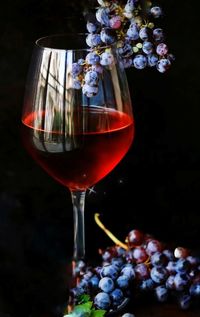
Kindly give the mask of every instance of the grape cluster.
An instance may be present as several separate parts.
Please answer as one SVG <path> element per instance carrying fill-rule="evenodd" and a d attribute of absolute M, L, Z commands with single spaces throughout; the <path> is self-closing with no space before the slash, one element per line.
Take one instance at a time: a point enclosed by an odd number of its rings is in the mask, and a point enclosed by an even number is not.
<path fill-rule="evenodd" d="M 71 294 L 75 302 L 80 294 L 89 294 L 93 301 L 96 308 L 100 309 L 104 309 L 108 312 L 115 311 L 125 307 L 128 302 L 136 295 L 146 292 L 151 292 L 159 302 L 165 302 L 170 298 L 175 298 L 181 309 L 188 309 L 196 298 L 198 301 L 200 297 L 200 258 L 191 254 L 188 249 L 180 247 L 173 249 L 166 247 L 166 245 L 149 235 L 144 234 L 138 230 L 132 230 L 128 235 L 126 239 L 126 248 L 116 245 L 100 251 L 102 262 L 100 266 L 94 267 L 88 267 L 82 260 L 78 263 L 76 269 L 77 276 L 79 281 L 77 286 L 71 290 Z"/>
<path fill-rule="evenodd" d="M 102 71 L 102 66 L 110 66 L 115 62 L 112 53 L 107 49 L 103 49 L 103 47 L 112 45 L 116 43 L 117 50 L 122 59 L 125 68 L 135 67 L 137 69 L 143 69 L 147 67 L 155 67 L 161 73 L 166 72 L 170 67 L 174 59 L 173 55 L 169 53 L 168 45 L 164 43 L 165 37 L 163 29 L 155 25 L 157 20 L 164 15 L 160 6 L 155 6 L 149 1 L 145 1 L 146 6 L 142 0 L 128 0 L 124 3 L 119 0 L 97 0 L 99 6 L 96 10 L 95 15 L 91 15 L 86 25 L 88 33 L 86 39 L 86 43 L 89 47 L 91 51 L 86 57 L 86 61 L 74 63 L 74 68 L 81 69 L 78 74 L 72 70 L 73 84 L 73 88 L 78 89 L 82 88 L 87 97 L 91 97 L 97 94 L 98 90 L 98 79 Z M 91 76 L 95 79 L 90 80 Z M 90 75 L 86 75 L 88 71 Z"/>

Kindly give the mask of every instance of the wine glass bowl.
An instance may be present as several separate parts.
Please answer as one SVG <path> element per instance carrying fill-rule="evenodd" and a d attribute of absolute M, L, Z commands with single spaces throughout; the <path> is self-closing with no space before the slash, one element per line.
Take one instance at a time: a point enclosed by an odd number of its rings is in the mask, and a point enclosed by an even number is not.
<path fill-rule="evenodd" d="M 123 65 L 118 55 L 116 47 L 108 47 L 114 57 L 114 62 L 112 66 L 103 66 L 98 83 L 98 93 L 90 98 L 85 95 L 82 89 L 73 88 L 72 67 L 80 59 L 84 60 L 91 49 L 87 48 L 85 42 L 85 34 L 69 34 L 67 35 L 53 35 L 39 39 L 36 43 L 31 63 L 28 77 L 22 117 L 22 135 L 25 147 L 36 162 L 51 176 L 71 191 L 74 214 L 74 260 L 84 258 L 85 251 L 84 232 L 84 206 L 86 190 L 107 175 L 121 160 L 125 155 L 130 147 L 134 136 L 134 127 L 132 109 L 127 80 Z"/>

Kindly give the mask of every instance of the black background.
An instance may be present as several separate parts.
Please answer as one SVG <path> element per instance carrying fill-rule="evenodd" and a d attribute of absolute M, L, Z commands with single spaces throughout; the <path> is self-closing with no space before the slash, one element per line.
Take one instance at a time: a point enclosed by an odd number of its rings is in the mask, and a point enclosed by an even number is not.
<path fill-rule="evenodd" d="M 86 228 L 87 258 L 91 259 L 96 256 L 98 248 L 113 244 L 96 226 L 92 217 L 96 211 L 102 213 L 102 220 L 122 241 L 130 229 L 137 228 L 150 233 L 159 239 L 171 244 L 186 246 L 192 249 L 199 249 L 200 215 L 199 211 L 200 203 L 200 132 L 199 75 L 200 71 L 199 50 L 198 1 L 161 1 L 165 14 L 163 22 L 171 52 L 175 54 L 176 60 L 170 71 L 163 75 L 154 70 L 139 71 L 132 69 L 127 72 L 136 123 L 136 138 L 127 156 L 111 174 L 94 187 L 95 193 L 87 193 L 86 208 Z M 67 265 L 72 254 L 73 236 L 73 224 L 70 192 L 53 180 L 28 156 L 21 143 L 20 134 L 20 120 L 26 77 L 34 43 L 36 39 L 47 34 L 72 31 L 83 31 L 83 22 L 81 13 L 85 6 L 92 5 L 95 1 L 78 1 L 56 0 L 41 1 L 8 0 L 1 4 L 0 23 L 1 38 L 0 43 L 0 182 L 0 309 L 16 315 L 26 316 L 35 311 L 54 311 L 58 305 L 66 302 L 68 282 Z"/>

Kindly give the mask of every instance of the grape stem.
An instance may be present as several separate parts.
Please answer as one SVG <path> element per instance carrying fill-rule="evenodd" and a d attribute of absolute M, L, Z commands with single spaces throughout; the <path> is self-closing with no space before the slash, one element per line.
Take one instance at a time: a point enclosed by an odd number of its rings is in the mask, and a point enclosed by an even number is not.
<path fill-rule="evenodd" d="M 112 234 L 113 233 L 109 231 L 100 220 L 100 218 L 99 220 L 100 215 L 99 213 L 95 213 L 94 218 L 96 223 L 106 234 L 115 244 L 123 248 L 123 249 L 127 250 L 129 249 L 127 244 L 126 244 L 122 242 Z"/>

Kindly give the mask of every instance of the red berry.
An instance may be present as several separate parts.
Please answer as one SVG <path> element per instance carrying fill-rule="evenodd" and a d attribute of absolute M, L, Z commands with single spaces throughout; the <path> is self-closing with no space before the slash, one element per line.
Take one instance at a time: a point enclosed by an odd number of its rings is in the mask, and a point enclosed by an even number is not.
<path fill-rule="evenodd" d="M 132 252 L 134 260 L 137 262 L 135 263 L 141 263 L 145 262 L 148 258 L 148 256 L 144 248 L 142 247 L 135 247 L 137 248 L 133 249 L 133 252 Z"/>
<path fill-rule="evenodd" d="M 130 231 L 127 238 L 129 247 L 131 248 L 132 247 L 137 246 L 142 244 L 144 239 L 144 234 L 140 231 L 135 229 L 135 230 Z"/>
<path fill-rule="evenodd" d="M 149 271 L 147 267 L 144 263 L 139 263 L 141 264 L 137 264 L 134 269 L 136 274 L 136 278 L 140 280 L 141 280 L 145 279 L 149 277 Z"/>
<path fill-rule="evenodd" d="M 177 247 L 174 251 L 174 254 L 175 258 L 186 258 L 189 254 L 189 250 L 185 248 L 181 247 Z"/>

